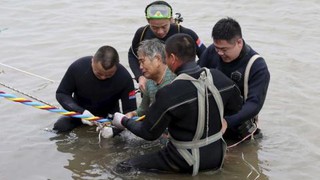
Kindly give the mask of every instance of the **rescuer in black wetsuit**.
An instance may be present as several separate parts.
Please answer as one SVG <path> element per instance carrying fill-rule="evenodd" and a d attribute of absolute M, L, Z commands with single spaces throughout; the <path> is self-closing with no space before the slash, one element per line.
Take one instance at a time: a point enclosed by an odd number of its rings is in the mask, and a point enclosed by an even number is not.
<path fill-rule="evenodd" d="M 202 55 L 198 63 L 201 67 L 216 68 L 221 71 L 235 82 L 241 91 L 244 101 L 242 108 L 239 112 L 233 115 L 226 115 L 225 118 L 228 123 L 228 128 L 224 136 L 225 138 L 236 139 L 243 138 L 254 132 L 255 135 L 263 136 L 256 125 L 257 121 L 257 116 L 263 105 L 265 100 L 270 79 L 270 76 L 267 65 L 264 59 L 247 44 L 245 42 L 242 37 L 241 28 L 238 22 L 231 18 L 225 18 L 218 21 L 213 28 L 212 32 L 213 42 Z M 249 75 L 245 75 L 246 68 Z M 251 68 L 246 65 L 252 64 Z M 248 63 L 250 59 L 252 59 L 250 63 Z M 244 80 L 248 77 L 247 81 Z"/>
<path fill-rule="evenodd" d="M 92 56 L 83 57 L 72 63 L 66 72 L 56 92 L 56 98 L 63 108 L 69 111 L 75 111 L 75 112 L 91 114 L 96 116 L 105 117 L 109 114 L 112 114 L 119 111 L 119 100 L 121 100 L 122 106 L 122 111 L 126 113 L 136 109 L 136 102 L 134 86 L 131 75 L 129 73 L 119 62 L 119 56 L 116 50 L 110 46 L 101 46 L 92 58 Z M 82 124 L 90 124 L 90 122 L 76 118 L 67 117 L 63 116 L 54 125 L 53 129 L 60 132 L 69 131 Z"/>
<path fill-rule="evenodd" d="M 140 42 L 146 39 L 151 39 L 156 38 L 164 42 L 170 37 L 175 34 L 180 33 L 185 33 L 190 35 L 193 39 L 196 45 L 196 49 L 197 55 L 200 58 L 201 55 L 206 48 L 198 36 L 193 30 L 186 28 L 182 26 L 177 23 L 172 23 L 173 18 L 172 15 L 172 8 L 167 2 L 163 1 L 156 1 L 149 4 L 145 9 L 145 16 L 148 22 L 148 25 L 139 28 L 136 32 L 132 41 L 132 44 L 129 50 L 128 55 L 128 59 L 130 67 L 136 79 L 139 84 L 139 88 L 144 92 L 145 88 L 146 79 L 143 75 L 139 67 L 139 63 L 138 58 L 137 51 Z"/>
<path fill-rule="evenodd" d="M 120 113 L 115 113 L 113 121 L 113 125 L 119 128 L 126 128 L 136 135 L 147 140 L 156 140 L 168 127 L 169 137 L 169 141 L 165 147 L 157 152 L 136 157 L 125 161 L 121 163 L 116 167 L 116 171 L 120 173 L 129 171 L 130 169 L 166 171 L 197 174 L 200 170 L 216 170 L 221 167 L 224 159 L 225 145 L 222 135 L 226 127 L 226 123 L 223 117 L 224 110 L 231 114 L 236 112 L 241 108 L 242 100 L 239 90 L 231 79 L 227 78 L 224 74 L 217 70 L 202 69 L 195 63 L 196 49 L 192 37 L 184 33 L 180 33 L 170 37 L 166 42 L 166 62 L 170 70 L 179 76 L 171 83 L 158 90 L 155 101 L 150 107 L 145 120 L 137 122 L 127 118 L 126 116 Z"/>

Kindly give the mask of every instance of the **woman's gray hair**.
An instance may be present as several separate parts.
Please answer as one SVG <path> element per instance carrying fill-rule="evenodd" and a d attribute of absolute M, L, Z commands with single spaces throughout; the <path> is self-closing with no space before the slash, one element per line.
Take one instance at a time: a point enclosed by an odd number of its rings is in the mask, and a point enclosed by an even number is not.
<path fill-rule="evenodd" d="M 159 54 L 161 59 L 164 64 L 166 64 L 166 58 L 165 47 L 164 43 L 163 43 L 158 39 L 155 38 L 153 39 L 141 41 L 139 46 L 138 49 L 137 53 L 142 55 L 145 56 L 149 57 L 151 61 L 157 54 Z"/>

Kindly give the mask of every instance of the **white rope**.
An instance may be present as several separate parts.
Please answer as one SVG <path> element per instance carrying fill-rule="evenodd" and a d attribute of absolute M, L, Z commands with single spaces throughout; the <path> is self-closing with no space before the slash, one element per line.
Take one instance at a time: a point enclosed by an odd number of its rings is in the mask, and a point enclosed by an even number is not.
<path fill-rule="evenodd" d="M 246 136 L 242 139 L 239 141 L 227 147 L 227 149 L 232 148 L 236 146 L 250 137 L 251 137 L 251 140 L 254 140 L 254 134 L 257 129 L 257 126 L 254 131 Z"/>
<path fill-rule="evenodd" d="M 251 170 L 247 176 L 247 179 L 250 177 L 253 172 L 253 171 L 257 173 L 257 175 L 254 180 L 258 179 L 260 177 L 260 173 L 257 171 L 255 167 L 251 165 L 248 161 L 246 161 L 244 157 L 244 153 L 242 153 L 242 159 L 245 163 Z"/>
<path fill-rule="evenodd" d="M 55 81 L 44 77 L 36 74 L 25 71 L 11 66 L 1 63 L 0 64 L 0 65 L 10 68 L 23 73 L 33 76 L 46 80 L 51 82 L 54 83 Z"/>
<path fill-rule="evenodd" d="M 96 127 L 96 131 L 100 133 L 98 133 L 99 144 L 99 146 L 101 142 L 102 130 L 104 128 L 105 124 L 103 123 L 94 122 L 96 123 L 94 124 L 98 127 Z"/>

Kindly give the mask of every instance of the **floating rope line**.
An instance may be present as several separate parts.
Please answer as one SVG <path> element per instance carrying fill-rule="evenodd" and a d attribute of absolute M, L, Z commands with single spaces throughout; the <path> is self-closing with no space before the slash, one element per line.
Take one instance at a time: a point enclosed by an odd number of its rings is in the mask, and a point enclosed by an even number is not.
<path fill-rule="evenodd" d="M 0 82 L 0 86 L 1 85 L 16 92 L 26 96 L 30 98 L 45 104 L 47 105 L 54 106 L 52 105 L 51 104 L 36 98 L 37 97 L 34 97 L 21 91 L 10 86 L 4 84 Z"/>
<path fill-rule="evenodd" d="M 110 125 L 112 120 L 108 118 L 104 118 L 96 116 L 84 115 L 83 114 L 72 111 L 68 111 L 63 109 L 60 109 L 54 106 L 53 106 L 38 102 L 34 102 L 30 100 L 24 98 L 20 98 L 12 94 L 9 94 L 2 91 L 0 91 L 0 97 L 3 97 L 14 102 L 18 102 L 23 104 L 26 105 L 31 106 L 35 108 L 50 111 L 48 112 L 53 112 L 58 113 L 62 115 L 71 117 L 75 118 L 79 118 L 91 121 L 95 121 L 100 123 L 104 123 L 106 125 Z M 133 120 L 137 122 L 138 121 L 140 121 L 144 120 L 145 116 L 146 115 L 144 115 L 140 117 L 136 116 L 131 118 Z"/>
<path fill-rule="evenodd" d="M 55 81 L 44 77 L 33 73 L 29 72 L 16 68 L 9 65 L 8 65 L 1 63 L 0 64 L 0 65 L 10 68 L 23 73 L 33 76 L 46 80 L 51 82 L 54 83 Z"/>
<path fill-rule="evenodd" d="M 71 117 L 75 118 L 79 118 L 91 121 L 94 121 L 102 123 L 106 123 L 111 124 L 111 120 L 107 118 L 101 118 L 103 117 L 84 115 L 73 111 L 69 111 L 62 109 L 60 109 L 56 107 L 42 103 L 38 102 L 34 102 L 30 100 L 24 98 L 20 98 L 12 94 L 8 94 L 2 91 L 0 91 L 0 97 L 3 97 L 14 102 L 18 102 L 23 104 L 26 105 L 31 106 L 38 109 L 46 110 L 52 112 L 58 113 L 62 115 Z"/>

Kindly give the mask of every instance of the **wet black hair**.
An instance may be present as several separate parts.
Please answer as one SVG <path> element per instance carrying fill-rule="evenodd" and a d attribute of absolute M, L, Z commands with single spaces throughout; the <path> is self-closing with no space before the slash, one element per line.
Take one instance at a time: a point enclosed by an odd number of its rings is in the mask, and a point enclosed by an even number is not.
<path fill-rule="evenodd" d="M 97 62 L 101 62 L 102 67 L 106 70 L 110 69 L 111 68 L 119 63 L 119 57 L 118 53 L 116 49 L 110 46 L 108 46 L 106 45 L 99 48 L 97 52 L 95 54 L 93 58 L 94 61 Z"/>
<path fill-rule="evenodd" d="M 178 57 L 182 62 L 186 62 L 195 61 L 196 53 L 196 46 L 195 42 L 191 36 L 187 34 L 183 33 L 179 33 L 169 37 L 166 41 L 165 46 L 166 52 L 167 54 L 171 54 L 171 53 Z"/>
<path fill-rule="evenodd" d="M 215 40 L 225 40 L 229 42 L 231 42 L 236 38 L 242 38 L 242 35 L 241 28 L 238 22 L 232 18 L 228 17 L 226 18 L 220 19 L 214 26 L 212 30 L 212 38 Z"/>

